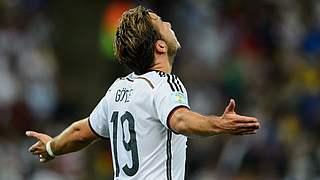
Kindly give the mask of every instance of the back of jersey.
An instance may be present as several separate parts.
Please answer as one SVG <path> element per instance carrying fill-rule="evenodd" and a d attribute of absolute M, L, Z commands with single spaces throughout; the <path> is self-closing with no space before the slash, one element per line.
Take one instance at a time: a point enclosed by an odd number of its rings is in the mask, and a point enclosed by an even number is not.
<path fill-rule="evenodd" d="M 186 137 L 175 134 L 170 130 L 167 124 L 167 120 L 173 110 L 178 107 L 185 106 L 189 109 L 186 90 L 180 80 L 174 75 L 156 71 L 152 71 L 139 76 L 132 73 L 126 77 L 118 79 L 109 89 L 105 96 L 100 102 L 90 116 L 90 124 L 94 132 L 103 137 L 109 137 L 111 141 L 114 171 L 114 179 L 184 179 L 186 151 Z"/>

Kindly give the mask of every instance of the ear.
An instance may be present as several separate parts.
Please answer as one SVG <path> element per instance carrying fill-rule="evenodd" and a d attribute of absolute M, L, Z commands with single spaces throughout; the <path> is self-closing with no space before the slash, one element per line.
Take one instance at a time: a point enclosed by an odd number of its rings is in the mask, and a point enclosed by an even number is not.
<path fill-rule="evenodd" d="M 165 41 L 161 40 L 157 40 L 157 42 L 155 44 L 155 51 L 158 53 L 163 54 L 161 53 L 166 53 L 168 51 L 168 47 Z"/>

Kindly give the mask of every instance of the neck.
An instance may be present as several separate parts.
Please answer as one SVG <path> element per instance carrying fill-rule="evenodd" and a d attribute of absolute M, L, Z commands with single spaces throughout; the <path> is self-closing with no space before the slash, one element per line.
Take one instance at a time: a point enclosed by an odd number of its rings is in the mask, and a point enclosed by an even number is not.
<path fill-rule="evenodd" d="M 170 61 L 168 57 L 161 57 L 163 58 L 158 57 L 160 58 L 155 58 L 155 65 L 150 69 L 155 70 L 161 71 L 167 73 L 171 73 L 172 69 L 172 64 L 171 66 Z"/>

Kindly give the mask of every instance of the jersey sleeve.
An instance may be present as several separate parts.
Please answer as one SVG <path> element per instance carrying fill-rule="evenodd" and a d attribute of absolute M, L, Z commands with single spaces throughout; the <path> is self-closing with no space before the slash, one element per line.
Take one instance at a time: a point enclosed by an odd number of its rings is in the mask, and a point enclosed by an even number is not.
<path fill-rule="evenodd" d="M 106 96 L 104 96 L 95 108 L 90 115 L 89 120 L 89 124 L 91 129 L 94 133 L 100 137 L 105 138 L 109 138 L 109 130 L 108 119 L 107 115 L 108 105 Z"/>
<path fill-rule="evenodd" d="M 171 115 L 169 114 L 178 107 L 186 107 L 190 109 L 188 102 L 188 98 L 186 90 L 182 83 L 177 76 L 176 76 L 172 74 L 166 74 L 166 77 L 164 77 L 159 86 L 155 91 L 154 96 L 155 105 L 156 111 L 161 122 L 165 127 L 169 129 L 168 122 L 168 117 Z"/>

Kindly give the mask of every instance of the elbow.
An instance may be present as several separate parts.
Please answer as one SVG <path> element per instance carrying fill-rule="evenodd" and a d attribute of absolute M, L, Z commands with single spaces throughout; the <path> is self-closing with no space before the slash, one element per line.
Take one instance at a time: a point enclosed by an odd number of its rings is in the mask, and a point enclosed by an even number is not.
<path fill-rule="evenodd" d="M 212 130 L 209 126 L 212 124 L 210 119 L 206 117 L 193 112 L 188 109 L 179 109 L 174 112 L 170 120 L 170 126 L 173 131 L 179 134 L 183 134 L 184 135 L 191 138 L 206 137 L 211 136 L 209 135 L 214 135 Z"/>
<path fill-rule="evenodd" d="M 186 120 L 187 119 L 186 116 L 187 116 L 186 113 L 187 109 L 183 108 L 180 108 L 176 110 L 175 111 L 172 115 L 169 120 L 169 125 L 171 130 L 178 134 L 182 134 L 187 136 L 190 135 L 190 129 Z"/>
<path fill-rule="evenodd" d="M 71 132 L 73 133 L 71 133 L 73 137 L 74 137 L 78 140 L 76 141 L 83 141 L 83 137 L 81 135 L 81 126 L 79 122 L 74 122 L 71 126 L 72 131 Z"/>
<path fill-rule="evenodd" d="M 83 142 L 86 142 L 90 139 L 86 137 L 83 132 L 84 131 L 83 126 L 83 122 L 79 121 L 78 122 L 74 122 L 71 126 L 72 130 L 72 135 L 75 137 L 73 138 L 77 140 L 75 141 L 79 143 Z"/>
<path fill-rule="evenodd" d="M 82 129 L 81 128 L 80 122 L 75 122 L 71 124 L 72 132 L 75 132 L 73 133 L 78 132 Z"/>

